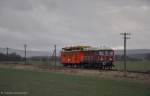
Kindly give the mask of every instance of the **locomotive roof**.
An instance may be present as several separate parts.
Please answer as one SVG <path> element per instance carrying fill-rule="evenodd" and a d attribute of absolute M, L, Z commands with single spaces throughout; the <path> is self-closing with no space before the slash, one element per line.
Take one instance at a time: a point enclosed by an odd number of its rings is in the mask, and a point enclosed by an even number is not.
<path fill-rule="evenodd" d="M 110 48 L 100 48 L 88 46 L 70 46 L 72 47 L 68 47 L 62 48 L 62 51 L 70 51 L 68 52 L 73 51 L 95 51 L 108 50 L 109 51 L 110 50 L 114 50 Z"/>

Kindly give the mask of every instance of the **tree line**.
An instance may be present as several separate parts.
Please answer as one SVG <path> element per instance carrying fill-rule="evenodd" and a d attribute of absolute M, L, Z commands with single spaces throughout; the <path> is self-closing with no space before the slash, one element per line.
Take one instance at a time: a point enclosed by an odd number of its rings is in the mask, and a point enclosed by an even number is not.
<path fill-rule="evenodd" d="M 130 61 L 141 61 L 145 60 L 150 61 L 150 53 L 146 53 L 145 56 L 144 54 L 142 58 L 138 58 L 135 56 L 136 57 L 127 56 L 127 60 Z M 124 56 L 122 55 L 115 55 L 115 60 L 118 61 L 123 61 L 124 60 Z"/>
<path fill-rule="evenodd" d="M 16 53 L 12 53 L 8 54 L 0 53 L 0 61 L 24 61 L 25 59 L 25 58 L 21 56 Z M 34 56 L 32 57 L 27 57 L 27 62 L 28 60 L 37 61 L 41 61 L 54 60 L 55 59 L 52 55 L 50 58 L 47 56 Z M 61 58 L 57 56 L 56 59 L 57 61 Z"/>
<path fill-rule="evenodd" d="M 2 53 L 0 53 L 0 61 L 21 61 L 23 58 L 19 55 L 15 53 L 6 54 Z"/>
<path fill-rule="evenodd" d="M 24 60 L 24 57 L 22 57 L 19 55 L 15 53 L 6 54 L 2 53 L 0 53 L 0 61 L 19 61 Z M 135 58 L 128 56 L 127 55 L 127 60 L 130 61 L 139 61 L 146 60 L 150 61 L 150 53 L 146 53 L 148 54 L 144 54 L 146 55 L 142 58 L 136 58 L 135 56 Z M 34 56 L 36 57 L 31 57 L 30 60 L 37 61 L 41 60 L 44 61 L 48 60 L 47 56 Z M 124 58 L 123 55 L 115 55 L 115 60 L 118 61 L 123 61 Z M 61 58 L 57 56 L 56 60 L 57 59 L 58 60 Z M 52 56 L 51 59 L 54 59 Z"/>

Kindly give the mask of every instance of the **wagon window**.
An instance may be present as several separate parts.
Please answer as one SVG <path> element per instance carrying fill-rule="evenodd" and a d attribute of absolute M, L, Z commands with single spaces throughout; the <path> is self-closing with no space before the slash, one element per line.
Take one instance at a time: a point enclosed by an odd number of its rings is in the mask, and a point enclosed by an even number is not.
<path fill-rule="evenodd" d="M 85 55 L 89 56 L 91 53 L 89 52 L 85 52 Z"/>
<path fill-rule="evenodd" d="M 99 55 L 104 55 L 104 52 L 103 51 L 99 51 Z"/>
<path fill-rule="evenodd" d="M 109 54 L 112 55 L 113 55 L 113 51 L 109 51 Z"/>
<path fill-rule="evenodd" d="M 113 51 L 105 51 L 105 55 L 113 55 Z"/>
<path fill-rule="evenodd" d="M 109 51 L 105 51 L 105 55 L 109 55 Z"/>
<path fill-rule="evenodd" d="M 99 51 L 97 51 L 96 50 L 95 55 L 99 55 Z"/>

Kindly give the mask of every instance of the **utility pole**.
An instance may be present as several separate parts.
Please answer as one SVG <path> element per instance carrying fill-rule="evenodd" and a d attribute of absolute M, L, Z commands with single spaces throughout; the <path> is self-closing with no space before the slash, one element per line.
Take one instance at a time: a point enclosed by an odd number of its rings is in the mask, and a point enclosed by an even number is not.
<path fill-rule="evenodd" d="M 126 66 L 127 56 L 126 49 L 127 45 L 126 42 L 127 44 L 127 39 L 130 39 L 130 37 L 126 37 L 132 34 L 125 32 L 120 34 L 123 35 L 124 41 L 124 76 L 126 76 L 127 70 Z"/>
<path fill-rule="evenodd" d="M 10 48 L 6 47 L 6 49 L 7 61 L 9 60 L 8 57 L 8 49 Z"/>
<path fill-rule="evenodd" d="M 56 45 L 54 45 L 55 50 L 54 48 L 54 50 L 55 62 L 55 69 L 56 67 Z"/>
<path fill-rule="evenodd" d="M 24 44 L 24 50 L 25 60 L 25 64 L 27 64 L 26 55 L 27 44 Z"/>

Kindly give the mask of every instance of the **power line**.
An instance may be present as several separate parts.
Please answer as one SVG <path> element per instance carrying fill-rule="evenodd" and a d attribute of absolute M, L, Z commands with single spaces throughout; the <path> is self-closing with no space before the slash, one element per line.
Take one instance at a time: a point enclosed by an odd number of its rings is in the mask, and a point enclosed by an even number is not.
<path fill-rule="evenodd" d="M 130 39 L 130 37 L 126 37 L 132 34 L 125 32 L 120 34 L 123 35 L 124 41 L 124 76 L 126 76 L 127 68 L 126 67 L 127 55 L 126 51 L 127 45 L 127 39 Z"/>

